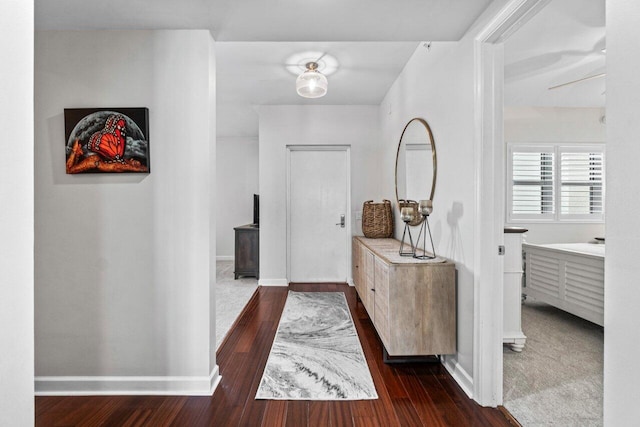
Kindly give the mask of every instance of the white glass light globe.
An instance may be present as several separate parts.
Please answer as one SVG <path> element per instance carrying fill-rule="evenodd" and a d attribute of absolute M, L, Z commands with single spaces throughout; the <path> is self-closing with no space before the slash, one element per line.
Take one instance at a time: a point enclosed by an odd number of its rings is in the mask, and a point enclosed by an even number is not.
<path fill-rule="evenodd" d="M 296 82 L 296 90 L 299 95 L 306 98 L 318 98 L 324 96 L 327 92 L 328 82 L 326 76 L 319 72 L 314 68 L 307 65 L 308 69 L 297 77 Z"/>

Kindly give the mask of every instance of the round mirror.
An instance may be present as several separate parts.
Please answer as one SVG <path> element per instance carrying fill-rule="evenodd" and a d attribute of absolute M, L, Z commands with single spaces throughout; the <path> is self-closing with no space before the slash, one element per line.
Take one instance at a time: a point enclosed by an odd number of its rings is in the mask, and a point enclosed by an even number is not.
<path fill-rule="evenodd" d="M 433 200 L 435 189 L 437 170 L 437 161 L 435 144 L 432 132 L 427 122 L 420 118 L 414 118 L 407 123 L 401 135 L 397 151 L 395 174 L 396 199 L 399 211 L 403 207 L 412 207 L 415 211 L 414 220 L 408 223 L 413 226 L 418 225 L 425 219 L 418 212 L 418 204 L 420 200 Z"/>

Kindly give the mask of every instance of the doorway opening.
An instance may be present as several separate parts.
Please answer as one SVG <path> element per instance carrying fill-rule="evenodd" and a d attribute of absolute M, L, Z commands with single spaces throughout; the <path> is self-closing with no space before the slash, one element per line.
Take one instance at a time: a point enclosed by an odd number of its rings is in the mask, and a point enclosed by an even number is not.
<path fill-rule="evenodd" d="M 526 228 L 523 250 L 526 255 L 525 279 L 521 289 L 522 299 L 513 300 L 513 307 L 505 306 L 505 313 L 518 309 L 521 332 L 527 337 L 521 348 L 503 347 L 503 405 L 521 424 L 559 424 L 602 425 L 604 276 L 604 179 L 606 135 L 605 122 L 605 0 L 586 2 L 568 0 L 548 4 L 504 42 L 504 128 L 506 225 Z M 513 329 L 505 322 L 505 330 Z"/>

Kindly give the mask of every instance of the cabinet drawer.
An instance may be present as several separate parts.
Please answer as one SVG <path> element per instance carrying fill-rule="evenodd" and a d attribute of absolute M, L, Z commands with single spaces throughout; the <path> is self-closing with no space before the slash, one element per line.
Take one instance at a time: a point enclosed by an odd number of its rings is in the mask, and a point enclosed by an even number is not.
<path fill-rule="evenodd" d="M 380 297 L 386 300 L 389 296 L 389 269 L 388 265 L 384 263 L 381 259 L 376 257 L 375 260 L 375 267 L 374 278 L 376 294 L 376 298 Z"/>
<path fill-rule="evenodd" d="M 375 296 L 376 316 L 378 316 L 378 312 L 379 312 L 386 318 L 388 318 L 389 308 L 389 302 L 387 297 L 384 297 L 380 295 L 376 292 Z"/>
<path fill-rule="evenodd" d="M 388 304 L 380 305 L 376 300 L 375 309 L 375 315 L 374 324 L 379 335 L 385 347 L 389 347 L 390 343 L 390 336 L 388 316 Z"/>
<path fill-rule="evenodd" d="M 362 298 L 366 309 L 372 319 L 374 314 L 375 288 L 374 274 L 375 258 L 372 252 L 363 248 L 362 252 L 364 260 L 364 275 L 363 273 L 364 280 L 363 293 L 366 298 Z"/>

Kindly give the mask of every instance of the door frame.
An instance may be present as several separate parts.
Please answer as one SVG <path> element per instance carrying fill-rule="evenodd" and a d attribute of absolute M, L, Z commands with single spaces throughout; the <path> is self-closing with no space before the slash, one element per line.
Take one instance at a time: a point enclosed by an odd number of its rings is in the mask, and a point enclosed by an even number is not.
<path fill-rule="evenodd" d="M 482 405 L 494 407 L 503 403 L 503 363 L 502 346 L 503 324 L 503 257 L 498 255 L 498 246 L 502 245 L 505 214 L 505 174 L 506 166 L 503 131 L 503 100 L 504 69 L 503 42 L 527 21 L 538 13 L 551 0 L 510 0 L 482 29 L 474 39 L 475 133 L 476 144 L 475 157 L 476 199 L 476 214 L 474 230 L 474 273 L 473 398 Z"/>
<path fill-rule="evenodd" d="M 345 282 L 350 284 L 352 283 L 351 260 L 351 245 L 350 243 L 352 234 L 351 221 L 351 166 L 350 145 L 286 145 L 286 244 L 287 250 L 286 260 L 287 282 L 290 282 L 291 276 L 291 223 L 290 219 L 291 211 L 291 151 L 336 151 L 345 152 L 346 158 L 346 200 L 345 223 L 346 235 L 345 239 L 346 255 L 346 261 Z"/>

